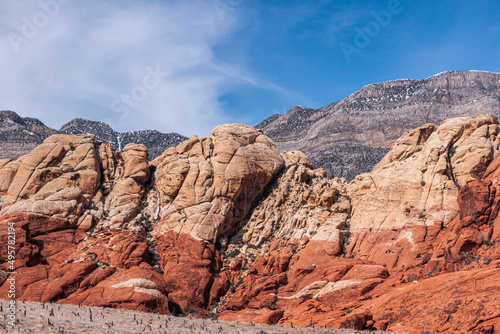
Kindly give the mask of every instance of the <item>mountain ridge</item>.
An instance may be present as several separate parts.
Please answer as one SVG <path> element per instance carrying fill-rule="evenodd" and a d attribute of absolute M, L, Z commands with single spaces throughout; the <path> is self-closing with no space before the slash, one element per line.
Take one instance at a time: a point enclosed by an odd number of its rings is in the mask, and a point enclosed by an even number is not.
<path fill-rule="evenodd" d="M 394 141 L 405 132 L 427 123 L 439 124 L 447 118 L 485 114 L 500 116 L 500 73 L 485 71 L 445 71 L 421 80 L 399 79 L 369 84 L 341 100 L 317 109 L 295 106 L 282 115 L 275 114 L 265 119 L 254 127 L 261 129 L 274 141 L 280 152 L 298 150 L 306 153 L 317 168 L 324 168 L 329 176 L 343 177 L 350 181 L 357 175 L 371 170 L 385 155 Z M 15 158 L 28 153 L 50 135 L 58 133 L 73 134 L 96 134 L 98 140 L 108 143 L 119 150 L 129 143 L 146 144 L 151 160 L 160 155 L 168 148 L 176 145 L 188 138 L 175 133 L 165 134 L 155 130 L 120 132 L 114 130 L 107 123 L 76 118 L 63 125 L 60 130 L 51 129 L 35 118 L 22 117 L 11 111 L 0 111 L 0 138 L 3 144 L 0 148 L 0 158 Z"/>
<path fill-rule="evenodd" d="M 156 130 L 147 130 L 120 132 L 113 129 L 106 123 L 99 121 L 93 121 L 80 118 L 76 118 L 66 123 L 58 130 L 53 129 L 47 126 L 41 121 L 35 118 L 27 117 L 22 117 L 12 111 L 5 110 L 0 112 L 0 138 L 2 142 L 0 149 L 0 158 L 8 158 L 15 159 L 22 155 L 27 154 L 34 148 L 39 145 L 49 136 L 55 134 L 92 134 L 96 135 L 96 140 L 109 144 L 120 151 L 126 145 L 130 143 L 143 144 L 147 146 L 149 151 L 150 159 L 154 159 L 170 147 L 175 146 L 188 138 L 176 133 L 162 133 Z"/>
<path fill-rule="evenodd" d="M 305 152 L 317 167 L 325 168 L 330 176 L 344 177 L 351 181 L 356 175 L 370 171 L 387 152 L 392 143 L 405 132 L 427 123 L 439 124 L 447 118 L 485 114 L 500 115 L 500 74 L 492 72 L 471 71 L 467 72 L 455 71 L 448 71 L 420 80 L 401 79 L 370 84 L 365 86 L 341 100 L 318 109 L 296 106 L 280 116 L 274 115 L 260 123 L 258 127 L 271 137 L 281 152 L 295 149 Z"/>

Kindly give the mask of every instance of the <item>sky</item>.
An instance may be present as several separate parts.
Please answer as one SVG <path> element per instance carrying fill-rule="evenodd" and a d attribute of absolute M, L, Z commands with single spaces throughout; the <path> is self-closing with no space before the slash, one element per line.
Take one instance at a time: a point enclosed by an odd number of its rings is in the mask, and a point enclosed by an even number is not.
<path fill-rule="evenodd" d="M 154 129 L 164 132 L 175 132 L 188 136 L 207 136 L 215 126 L 225 123 L 256 124 L 275 113 L 281 114 L 296 105 L 318 108 L 340 100 L 368 84 L 401 78 L 422 79 L 447 70 L 480 70 L 500 72 L 500 1 L 492 0 L 375 0 L 333 1 L 257 0 L 104 0 L 94 1 L 72 0 L 1 0 L 0 8 L 3 15 L 0 24 L 0 110 L 12 110 L 24 117 L 36 117 L 55 129 L 76 117 L 106 122 L 119 131 Z"/>

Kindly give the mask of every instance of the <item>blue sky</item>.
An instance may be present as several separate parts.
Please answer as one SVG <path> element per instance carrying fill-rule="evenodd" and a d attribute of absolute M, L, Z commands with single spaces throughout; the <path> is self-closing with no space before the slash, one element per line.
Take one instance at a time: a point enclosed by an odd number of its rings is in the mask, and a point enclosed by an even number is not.
<path fill-rule="evenodd" d="M 254 125 L 274 113 L 282 113 L 296 105 L 318 108 L 341 99 L 371 83 L 403 78 L 421 79 L 446 70 L 482 70 L 500 72 L 500 2 L 483 0 L 473 1 L 458 0 L 292 1 L 225 0 L 159 1 L 104 0 L 96 1 L 58 0 L 3 0 L 0 5 L 3 18 L 0 24 L 0 109 L 11 109 L 23 116 L 36 117 L 55 128 L 76 117 L 105 121 L 120 131 L 154 128 L 166 132 L 178 132 L 185 135 L 209 135 L 212 128 L 221 123 L 236 122 Z"/>

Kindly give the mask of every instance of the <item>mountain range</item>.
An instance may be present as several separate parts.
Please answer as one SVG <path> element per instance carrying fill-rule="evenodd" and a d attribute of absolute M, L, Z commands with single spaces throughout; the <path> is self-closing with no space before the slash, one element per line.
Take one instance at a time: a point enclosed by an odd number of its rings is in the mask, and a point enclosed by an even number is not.
<path fill-rule="evenodd" d="M 324 168 L 329 176 L 344 177 L 350 181 L 358 174 L 370 171 L 387 152 L 396 139 L 406 132 L 427 123 L 439 124 L 447 118 L 466 116 L 476 116 L 484 114 L 500 115 L 500 74 L 496 73 L 476 71 L 463 72 L 453 71 L 438 74 L 423 80 L 412 80 L 406 79 L 389 81 L 366 86 L 342 100 L 318 109 L 312 109 L 297 105 L 282 115 L 273 115 L 258 125 L 276 144 L 281 152 L 292 150 L 299 150 L 307 154 L 315 166 Z"/>
<path fill-rule="evenodd" d="M 447 118 L 488 114 L 500 116 L 500 74 L 490 72 L 474 71 L 464 72 L 452 71 L 438 74 L 423 80 L 394 80 L 366 86 L 342 100 L 318 109 L 296 106 L 282 115 L 275 114 L 261 122 L 255 127 L 262 129 L 276 144 L 280 152 L 295 150 L 303 151 L 316 167 L 326 169 L 328 177 L 343 177 L 349 181 L 361 173 L 368 172 L 382 159 L 396 139 L 406 132 L 427 123 L 439 124 Z M 67 123 L 57 130 L 47 127 L 39 120 L 32 118 L 23 118 L 11 111 L 0 111 L 0 158 L 16 158 L 29 152 L 50 135 L 58 133 L 71 134 L 95 134 L 97 140 L 109 143 L 116 149 L 120 150 L 128 143 L 145 144 L 148 149 L 150 159 L 154 159 L 169 147 L 175 146 L 187 138 L 175 133 L 166 134 L 153 130 L 126 132 L 117 132 L 105 123 L 80 119 L 75 119 Z"/>
<path fill-rule="evenodd" d="M 34 148 L 40 144 L 49 136 L 55 134 L 92 134 L 96 135 L 96 140 L 111 144 L 116 149 L 121 150 L 126 144 L 131 143 L 145 144 L 148 148 L 150 157 L 152 159 L 161 154 L 167 148 L 177 145 L 188 138 L 176 133 L 170 133 L 166 134 L 155 130 L 149 130 L 126 132 L 119 132 L 114 130 L 107 124 L 103 122 L 85 120 L 78 118 L 71 121 L 65 124 L 58 130 L 53 129 L 45 125 L 38 119 L 26 117 L 22 117 L 12 111 L 0 111 L 0 158 L 11 158 L 15 159 L 30 152 Z"/>

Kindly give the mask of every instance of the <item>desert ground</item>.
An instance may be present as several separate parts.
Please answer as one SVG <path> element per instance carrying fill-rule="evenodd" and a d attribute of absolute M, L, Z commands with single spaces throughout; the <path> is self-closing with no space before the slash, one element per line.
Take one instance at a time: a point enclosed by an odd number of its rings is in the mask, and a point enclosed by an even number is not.
<path fill-rule="evenodd" d="M 232 322 L 225 322 L 209 319 L 195 319 L 173 316 L 97 307 L 81 307 L 73 305 L 50 304 L 23 302 L 18 302 L 16 312 L 16 323 L 14 327 L 8 325 L 8 301 L 0 300 L 2 319 L 0 326 L 0 333 L 37 333 L 50 334 L 54 333 L 63 334 L 108 334 L 121 333 L 126 334 L 131 333 L 186 334 L 190 333 L 199 334 L 217 333 L 240 334 L 311 334 L 388 333 L 381 331 L 363 331 L 316 328 L 296 328 Z"/>

